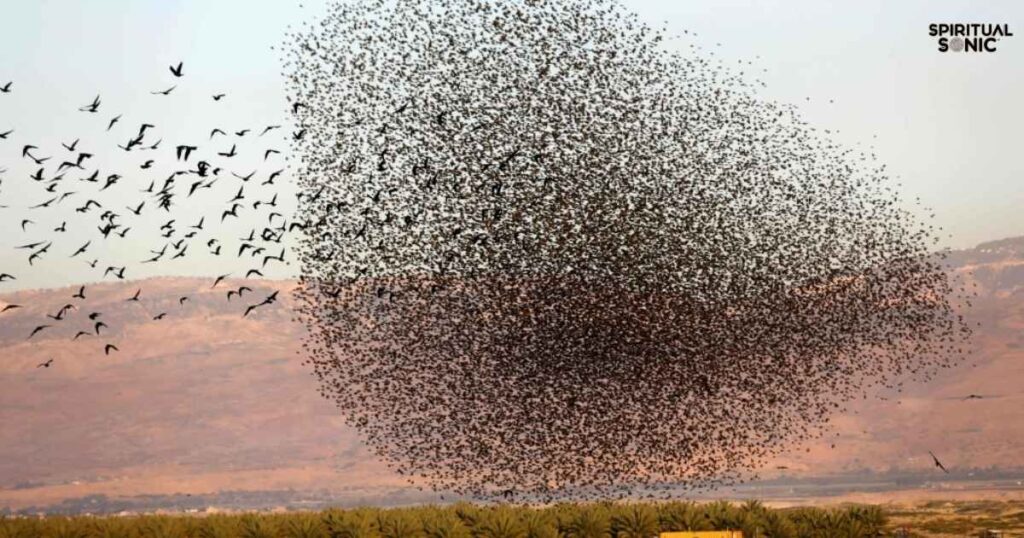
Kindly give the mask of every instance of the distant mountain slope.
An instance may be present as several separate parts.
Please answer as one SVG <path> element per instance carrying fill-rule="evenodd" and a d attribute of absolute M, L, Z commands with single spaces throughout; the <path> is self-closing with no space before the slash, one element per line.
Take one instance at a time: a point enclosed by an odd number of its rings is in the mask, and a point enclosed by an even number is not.
<path fill-rule="evenodd" d="M 300 326 L 291 321 L 289 282 L 248 281 L 255 291 L 228 303 L 225 292 L 244 283 L 227 281 L 210 290 L 211 279 L 167 279 L 86 286 L 86 301 L 71 300 L 78 288 L 19 292 L 0 297 L 0 305 L 21 304 L 23 308 L 6 312 L 0 320 L 0 479 L 0 507 L 39 503 L 90 493 L 124 494 L 190 492 L 198 493 L 229 489 L 319 488 L 332 485 L 364 484 L 373 476 L 370 486 L 399 482 L 380 476 L 385 470 L 364 452 L 352 431 L 345 429 L 330 403 L 318 396 L 316 383 L 298 357 Z M 257 303 L 274 291 L 280 291 L 280 307 L 262 307 L 243 319 L 246 305 Z M 90 312 L 100 312 L 109 329 L 71 341 L 79 329 L 94 333 Z M 67 303 L 85 305 L 59 322 L 45 317 Z M 54 325 L 27 341 L 32 329 L 43 322 Z M 109 341 L 121 349 L 107 357 L 102 350 Z M 139 303 L 125 301 L 141 288 Z M 50 368 L 35 367 L 51 357 L 55 360 Z M 169 313 L 162 321 L 151 321 L 161 312 Z"/>
<path fill-rule="evenodd" d="M 24 306 L 0 315 L 0 508 L 44 505 L 91 494 L 118 496 L 277 490 L 342 492 L 362 499 L 400 496 L 405 481 L 375 460 L 328 402 L 319 396 L 317 383 L 299 355 L 302 328 L 291 319 L 290 281 L 226 281 L 211 290 L 211 279 L 165 278 L 86 286 L 86 301 L 72 299 L 78 288 L 24 291 L 0 296 L 0 309 L 10 303 Z M 1024 237 L 991 242 L 949 255 L 954 272 L 978 286 L 979 296 L 967 316 L 982 323 L 975 340 L 974 365 L 943 373 L 930 384 L 909 386 L 904 394 L 855 403 L 853 411 L 837 418 L 833 439 L 798 447 L 761 474 L 767 477 L 805 477 L 865 471 L 933 471 L 927 450 L 936 451 L 950 468 L 1021 468 L 1024 443 Z M 280 292 L 280 304 L 242 317 L 246 305 L 258 302 L 275 290 Z M 255 290 L 228 303 L 225 292 L 246 283 Z M 97 336 L 88 315 L 94 311 L 109 326 Z M 60 321 L 49 319 L 65 304 L 82 305 Z M 53 325 L 27 341 L 28 335 L 40 324 Z M 114 343 L 120 351 L 104 356 L 105 344 Z M 55 359 L 51 368 L 35 368 L 49 358 Z M 125 301 L 141 288 L 138 302 Z M 71 340 L 80 329 L 92 334 Z M 164 311 L 168 315 L 158 322 L 151 319 Z M 983 398 L 963 400 L 972 393 Z"/>

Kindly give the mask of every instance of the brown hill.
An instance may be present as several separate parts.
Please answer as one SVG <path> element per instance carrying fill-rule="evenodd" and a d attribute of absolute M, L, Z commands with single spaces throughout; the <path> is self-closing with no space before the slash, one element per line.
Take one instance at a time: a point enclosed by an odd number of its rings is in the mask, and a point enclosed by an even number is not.
<path fill-rule="evenodd" d="M 115 498 L 141 495 L 206 494 L 222 491 L 294 490 L 300 492 L 328 492 L 336 498 L 383 499 L 399 497 L 405 481 L 376 461 L 317 391 L 317 384 L 298 354 L 302 328 L 292 320 L 288 308 L 262 308 L 243 319 L 243 310 L 275 290 L 286 307 L 293 282 L 248 281 L 255 291 L 227 303 L 225 293 L 242 282 L 225 282 L 211 290 L 209 279 L 165 278 L 135 282 L 87 285 L 85 301 L 71 299 L 77 288 L 23 291 L 0 296 L 0 310 L 7 304 L 23 305 L 0 316 L 0 505 L 16 509 L 97 494 Z M 1024 237 L 988 243 L 950 256 L 955 272 L 980 288 L 969 318 L 980 321 L 970 365 L 942 374 L 930 384 L 910 386 L 905 392 L 854 404 L 852 411 L 837 418 L 832 439 L 797 448 L 761 474 L 767 477 L 803 477 L 870 472 L 932 472 L 928 449 L 940 455 L 950 469 L 1020 468 L 1024 434 Z M 66 304 L 79 305 L 60 322 L 47 318 Z M 97 336 L 88 315 L 94 311 L 108 326 Z M 40 324 L 53 325 L 30 339 L 26 337 Z M 114 343 L 120 350 L 105 356 L 105 344 Z M 35 367 L 50 358 L 55 360 L 50 368 Z M 139 302 L 125 301 L 141 288 Z M 151 319 L 164 311 L 168 315 L 158 322 Z M 91 333 L 72 341 L 79 330 Z M 983 398 L 963 400 L 973 393 Z"/>
<path fill-rule="evenodd" d="M 262 308 L 243 318 L 246 305 L 257 303 L 273 291 L 280 291 L 280 302 L 287 306 L 292 282 L 245 282 L 255 290 L 242 299 L 225 300 L 226 291 L 243 283 L 227 281 L 210 290 L 210 279 L 166 278 L 127 283 L 87 285 L 85 302 L 71 299 L 77 288 L 17 292 L 0 297 L 0 305 L 19 304 L 24 307 L 6 313 L 0 323 L 0 493 L 0 506 L 20 507 L 97 493 L 119 496 L 143 494 L 202 493 L 224 490 L 348 487 L 355 485 L 371 489 L 400 483 L 364 452 L 353 432 L 344 427 L 330 403 L 318 396 L 316 383 L 298 357 L 301 326 L 291 321 L 289 308 Z M 69 303 L 82 305 L 61 323 L 45 317 Z M 97 337 L 88 314 L 102 311 L 100 319 L 110 326 Z M 26 340 L 32 329 L 43 322 L 54 326 Z M 105 343 L 114 343 L 120 351 L 104 355 Z M 125 301 L 141 288 L 139 303 Z M 55 360 L 50 368 L 36 368 L 50 357 Z M 72 341 L 79 329 L 92 333 Z M 161 312 L 169 313 L 162 321 L 150 321 Z"/>

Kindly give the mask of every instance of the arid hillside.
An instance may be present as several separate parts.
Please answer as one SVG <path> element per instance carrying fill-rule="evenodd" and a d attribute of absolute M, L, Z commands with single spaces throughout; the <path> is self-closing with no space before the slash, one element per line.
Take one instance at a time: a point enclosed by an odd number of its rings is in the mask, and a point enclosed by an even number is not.
<path fill-rule="evenodd" d="M 86 284 L 85 300 L 73 298 L 79 287 L 0 294 L 0 307 L 22 305 L 0 316 L 0 507 L 42 506 L 84 496 L 201 495 L 217 492 L 273 491 L 324 492 L 350 499 L 385 499 L 406 494 L 404 478 L 386 471 L 342 422 L 332 404 L 319 396 L 316 382 L 299 354 L 302 327 L 291 319 L 290 281 L 226 281 L 211 289 L 212 279 L 165 278 L 112 284 Z M 933 472 L 930 449 L 954 472 L 989 468 L 1012 469 L 1024 466 L 1020 451 L 1024 444 L 1024 237 L 955 252 L 949 260 L 958 276 L 978 285 L 979 295 L 966 315 L 979 323 L 972 358 L 960 368 L 944 372 L 930 383 L 911 385 L 901 394 L 889 394 L 852 404 L 853 410 L 839 417 L 830 439 L 797 448 L 760 474 L 766 478 L 793 478 L 870 472 Z M 242 316 L 247 306 L 259 302 L 276 290 L 280 301 Z M 247 283 L 254 291 L 227 301 L 226 292 Z M 66 303 L 76 307 L 56 316 Z M 118 348 L 105 355 L 107 343 Z M 27 338 L 41 324 L 48 327 Z M 95 321 L 105 322 L 96 335 Z M 50 367 L 36 367 L 52 358 Z M 139 289 L 139 301 L 129 301 Z"/>

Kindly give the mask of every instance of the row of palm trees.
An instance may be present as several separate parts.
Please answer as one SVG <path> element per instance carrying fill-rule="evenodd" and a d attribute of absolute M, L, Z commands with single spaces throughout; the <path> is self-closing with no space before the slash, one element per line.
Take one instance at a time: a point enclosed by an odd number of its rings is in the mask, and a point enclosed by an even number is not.
<path fill-rule="evenodd" d="M 99 518 L 93 517 L 0 518 L 0 538 L 652 538 L 664 531 L 702 530 L 742 530 L 746 538 L 802 538 L 806 537 L 859 538 L 881 535 L 886 523 L 885 513 L 876 506 L 855 506 L 827 509 L 810 508 L 770 509 L 755 500 L 738 505 L 726 502 L 700 504 L 681 502 L 651 504 L 633 503 L 559 504 L 541 508 L 463 504 L 391 509 L 362 508 L 358 509 L 264 514 L 214 515 L 199 517 L 156 515 Z"/>

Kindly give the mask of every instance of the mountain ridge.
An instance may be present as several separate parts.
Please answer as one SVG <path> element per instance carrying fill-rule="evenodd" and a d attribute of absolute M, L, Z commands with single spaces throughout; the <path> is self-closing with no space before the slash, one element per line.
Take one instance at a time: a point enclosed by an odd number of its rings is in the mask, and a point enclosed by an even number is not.
<path fill-rule="evenodd" d="M 0 293 L 0 306 L 21 303 L 23 307 L 0 315 L 0 454 L 0 508 L 47 506 L 96 494 L 122 500 L 142 495 L 213 495 L 217 492 L 278 490 L 349 496 L 383 503 L 423 498 L 405 478 L 388 470 L 346 425 L 333 405 L 318 394 L 318 385 L 300 354 L 303 327 L 291 318 L 293 280 L 227 279 L 211 289 L 212 277 L 154 277 L 144 280 L 86 284 L 85 302 L 70 299 L 79 286 Z M 830 438 L 801 445 L 758 473 L 766 479 L 842 476 L 855 473 L 933 472 L 928 450 L 936 452 L 951 469 L 1020 469 L 1024 432 L 1024 388 L 1017 386 L 1024 373 L 1024 238 L 1015 236 L 948 253 L 952 273 L 978 290 L 968 320 L 981 323 L 974 338 L 972 358 L 960 368 L 939 374 L 930 384 L 909 384 L 902 394 L 886 393 L 867 401 L 851 402 L 850 411 L 835 417 Z M 74 333 L 92 328 L 87 315 L 98 310 L 108 327 L 73 341 Z M 279 304 L 243 317 L 244 309 L 279 291 Z M 79 306 L 59 322 L 49 319 L 64 303 Z M 254 290 L 228 302 L 225 293 L 243 284 Z M 44 321 L 56 325 L 26 340 L 33 328 Z M 116 344 L 120 351 L 104 354 L 105 343 Z M 150 319 L 163 311 L 168 315 L 158 322 Z M 51 368 L 35 367 L 51 357 Z M 140 288 L 139 302 L 127 300 Z M 982 398 L 963 400 L 972 393 Z"/>

